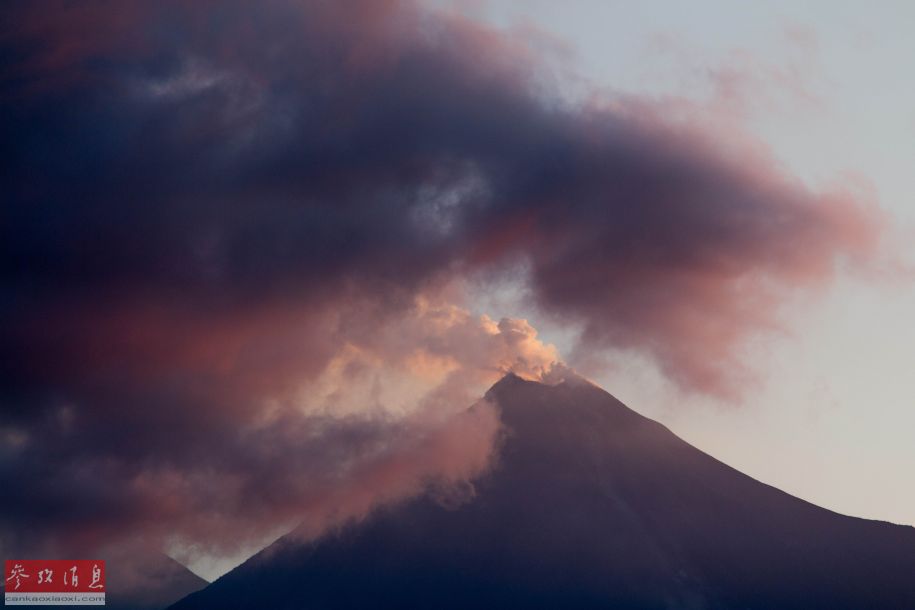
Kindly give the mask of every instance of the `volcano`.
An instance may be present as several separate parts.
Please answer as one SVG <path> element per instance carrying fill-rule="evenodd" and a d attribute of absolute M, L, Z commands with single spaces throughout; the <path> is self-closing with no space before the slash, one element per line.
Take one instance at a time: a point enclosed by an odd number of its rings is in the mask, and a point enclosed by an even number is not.
<path fill-rule="evenodd" d="M 486 397 L 500 409 L 504 429 L 496 461 L 488 473 L 475 482 L 474 497 L 458 505 L 427 496 L 375 511 L 370 517 L 303 544 L 294 534 L 283 538 L 209 586 L 172 606 L 175 610 L 249 608 L 299 609 L 358 608 L 461 608 L 790 609 L 915 609 L 915 528 L 845 516 L 823 509 L 748 477 L 681 440 L 662 425 L 635 413 L 602 389 L 576 377 L 552 386 L 508 375 L 490 390 Z"/>

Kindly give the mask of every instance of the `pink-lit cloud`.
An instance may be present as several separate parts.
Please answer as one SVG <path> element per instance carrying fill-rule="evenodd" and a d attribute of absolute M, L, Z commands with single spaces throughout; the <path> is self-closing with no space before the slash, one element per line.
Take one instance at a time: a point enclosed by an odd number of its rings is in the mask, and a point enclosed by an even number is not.
<path fill-rule="evenodd" d="M 283 524 L 310 518 L 315 530 L 423 489 L 432 481 L 461 493 L 490 460 L 499 420 L 488 404 L 473 405 L 488 385 L 509 370 L 537 378 L 562 358 L 525 320 L 480 318 L 455 286 L 479 276 L 521 281 L 538 313 L 583 329 L 581 349 L 623 348 L 647 354 L 684 390 L 738 398 L 753 369 L 740 355 L 747 338 L 778 326 L 778 303 L 787 294 L 817 292 L 845 262 L 865 267 L 880 250 L 881 215 L 874 202 L 846 192 L 818 193 L 791 177 L 762 147 L 740 134 L 714 133 L 675 104 L 623 98 L 578 104 L 549 89 L 523 39 L 405 3 L 274 2 L 149 2 L 16 5 L 0 38 L 5 219 L 0 225 L 0 486 L 15 491 L 0 510 L 6 545 L 44 538 L 71 549 L 137 535 L 160 542 L 172 535 L 222 552 Z"/>

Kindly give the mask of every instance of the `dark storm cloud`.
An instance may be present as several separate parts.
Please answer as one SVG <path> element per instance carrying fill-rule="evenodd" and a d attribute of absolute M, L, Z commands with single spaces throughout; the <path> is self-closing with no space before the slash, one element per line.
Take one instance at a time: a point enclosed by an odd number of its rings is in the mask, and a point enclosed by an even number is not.
<path fill-rule="evenodd" d="M 287 410 L 297 387 L 322 373 L 343 346 L 369 344 L 379 329 L 415 315 L 417 296 L 439 294 L 452 279 L 525 268 L 524 280 L 540 310 L 585 328 L 586 346 L 638 349 L 654 357 L 667 375 L 687 389 L 733 397 L 745 373 L 737 355 L 746 336 L 772 325 L 779 294 L 822 284 L 842 259 L 866 259 L 875 249 L 879 225 L 872 210 L 848 196 L 811 193 L 759 152 L 726 152 L 687 124 L 664 121 L 659 107 L 630 100 L 592 107 L 559 100 L 521 42 L 449 15 L 430 13 L 405 3 L 245 2 L 10 3 L 4 7 L 0 76 L 4 205 L 0 237 L 0 340 L 4 441 L 1 484 L 21 494 L 3 510 L 7 527 L 51 521 L 86 531 L 138 527 L 205 514 L 208 506 L 252 495 L 283 512 L 300 504 L 275 500 L 297 475 L 308 481 L 349 451 L 370 461 L 375 452 L 335 441 L 350 428 L 346 419 L 302 450 L 282 433 L 317 425 L 313 419 L 246 437 L 278 402 Z M 294 457 L 275 478 L 265 477 L 251 453 L 275 445 Z M 398 433 L 374 420 L 369 437 L 382 444 L 426 437 L 430 432 Z M 208 486 L 200 481 L 223 456 L 233 457 Z M 237 518 L 263 519 L 270 512 L 238 508 Z M 467 459 L 477 467 L 484 451 L 472 450 Z"/>

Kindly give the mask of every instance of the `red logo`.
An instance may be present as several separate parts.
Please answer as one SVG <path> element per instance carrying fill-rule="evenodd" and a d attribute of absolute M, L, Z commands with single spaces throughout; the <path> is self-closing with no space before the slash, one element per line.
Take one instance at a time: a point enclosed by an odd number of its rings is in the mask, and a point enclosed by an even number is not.
<path fill-rule="evenodd" d="M 5 602 L 23 605 L 68 605 L 72 604 L 87 605 L 100 605 L 105 603 L 105 560 L 6 560 L 4 575 Z"/>

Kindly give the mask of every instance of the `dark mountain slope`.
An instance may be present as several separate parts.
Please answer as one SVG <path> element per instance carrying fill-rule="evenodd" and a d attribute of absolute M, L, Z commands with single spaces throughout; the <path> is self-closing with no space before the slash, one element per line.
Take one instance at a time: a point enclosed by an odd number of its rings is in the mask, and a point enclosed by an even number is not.
<path fill-rule="evenodd" d="M 426 497 L 380 511 L 369 519 L 304 546 L 288 536 L 201 591 L 175 604 L 174 609 L 209 608 L 609 608 L 896 609 L 915 608 L 915 529 L 837 515 L 751 479 L 685 443 L 661 425 L 639 415 L 602 390 L 578 379 L 551 387 L 509 376 L 492 388 L 488 396 L 500 406 L 506 433 L 496 468 L 476 484 L 476 498 L 454 509 Z"/>
<path fill-rule="evenodd" d="M 135 549 L 130 551 L 124 550 L 113 553 L 102 553 L 101 557 L 106 559 L 107 583 L 106 607 L 110 610 L 160 610 L 191 593 L 206 587 L 209 583 L 178 562 L 163 553 Z"/>
<path fill-rule="evenodd" d="M 137 544 L 122 546 L 87 550 L 87 557 L 105 560 L 106 601 L 105 606 L 108 610 L 160 610 L 192 593 L 206 587 L 209 583 L 169 556 L 156 550 Z M 68 554 L 61 556 L 59 552 L 49 553 L 45 550 L 17 548 L 6 549 L 7 557 L 36 558 L 51 559 L 73 557 Z"/>

